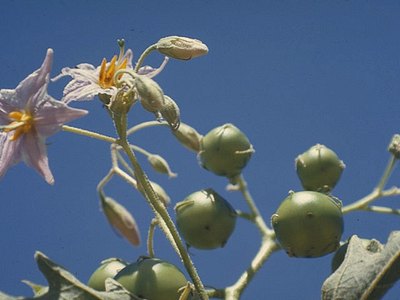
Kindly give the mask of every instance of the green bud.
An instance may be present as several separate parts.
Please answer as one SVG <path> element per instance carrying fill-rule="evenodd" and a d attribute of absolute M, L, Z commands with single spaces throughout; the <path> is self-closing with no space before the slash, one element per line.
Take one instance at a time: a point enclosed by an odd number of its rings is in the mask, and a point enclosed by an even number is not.
<path fill-rule="evenodd" d="M 126 116 L 135 101 L 134 95 L 126 91 L 126 87 L 122 87 L 112 96 L 104 94 L 99 94 L 99 98 L 107 108 L 116 124 L 118 133 L 119 133 L 117 123 L 121 122 L 121 117 Z"/>
<path fill-rule="evenodd" d="M 199 153 L 199 158 L 203 167 L 219 176 L 225 176 L 229 178 L 232 178 L 240 174 L 242 170 L 246 165 L 254 152 L 253 148 L 245 134 L 232 124 L 225 124 L 225 125 L 215 128 L 204 136 L 201 141 L 201 150 Z"/>
<path fill-rule="evenodd" d="M 150 182 L 150 183 L 154 191 L 158 196 L 161 202 L 163 202 L 164 206 L 165 206 L 169 205 L 170 201 L 170 198 L 166 192 L 158 183 L 151 181 Z M 137 189 L 144 195 L 144 191 L 142 187 L 138 181 L 137 185 Z"/>
<path fill-rule="evenodd" d="M 388 147 L 388 151 L 393 154 L 396 159 L 399 159 L 400 157 L 400 136 L 399 134 L 395 134 L 392 138 L 392 139 Z"/>
<path fill-rule="evenodd" d="M 148 156 L 148 160 L 151 165 L 154 169 L 155 170 L 160 173 L 167 174 L 170 178 L 178 176 L 177 175 L 177 174 L 172 172 L 167 161 L 162 157 L 159 155 L 153 154 Z"/>
<path fill-rule="evenodd" d="M 180 124 L 180 111 L 178 106 L 173 99 L 166 95 L 164 95 L 165 104 L 164 104 L 160 110 L 160 113 L 163 119 L 165 119 L 168 123 L 173 131 L 175 131 L 179 128 Z"/>
<path fill-rule="evenodd" d="M 194 151 L 196 153 L 200 151 L 200 144 L 202 137 L 194 128 L 184 123 L 181 123 L 179 127 L 176 131 L 172 131 L 174 135 L 181 144 L 190 150 Z"/>
<path fill-rule="evenodd" d="M 199 40 L 186 37 L 174 36 L 170 36 L 168 37 L 162 38 L 157 42 L 156 47 L 159 52 L 169 57 L 177 59 L 186 60 L 190 60 L 190 59 L 204 55 L 208 53 L 208 47 L 203 43 Z"/>
<path fill-rule="evenodd" d="M 340 178 L 341 174 L 345 167 L 345 164 L 338 157 L 335 152 L 323 145 L 317 144 L 297 157 L 295 161 L 295 165 L 297 173 L 305 190 L 319 191 L 325 193 L 329 192 L 333 189 Z"/>
<path fill-rule="evenodd" d="M 165 104 L 164 94 L 161 88 L 155 81 L 148 77 L 139 75 L 135 79 L 135 83 L 136 89 L 139 95 L 143 108 L 152 113 L 158 113 L 162 108 Z"/>
<path fill-rule="evenodd" d="M 113 228 L 122 236 L 135 246 L 138 246 L 140 243 L 140 233 L 137 225 L 135 220 L 126 208 L 113 199 L 108 197 L 101 196 L 101 206 L 104 213 L 108 221 Z"/>

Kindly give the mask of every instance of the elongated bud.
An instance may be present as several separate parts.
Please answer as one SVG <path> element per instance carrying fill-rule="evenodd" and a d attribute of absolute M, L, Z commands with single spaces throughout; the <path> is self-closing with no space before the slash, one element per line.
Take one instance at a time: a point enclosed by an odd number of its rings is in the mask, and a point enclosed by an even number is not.
<path fill-rule="evenodd" d="M 140 233 L 137 225 L 135 220 L 126 208 L 113 199 L 108 197 L 101 196 L 101 206 L 104 213 L 108 221 L 113 228 L 122 236 L 135 246 L 138 246 L 140 243 Z"/>
<path fill-rule="evenodd" d="M 152 79 L 145 76 L 138 75 L 135 79 L 135 83 L 136 89 L 139 95 L 143 108 L 150 112 L 155 113 L 159 112 L 165 104 L 164 94 L 160 86 Z"/>
<path fill-rule="evenodd" d="M 165 206 L 169 205 L 170 201 L 170 198 L 166 192 L 158 183 L 151 181 L 150 182 L 150 183 L 154 191 L 158 196 L 161 202 L 163 202 L 164 206 Z M 142 187 L 138 181 L 137 185 L 137 189 L 143 194 L 144 194 L 144 191 Z"/>
<path fill-rule="evenodd" d="M 174 36 L 170 36 L 168 37 L 162 38 L 157 42 L 156 46 L 158 51 L 163 54 L 169 57 L 177 59 L 186 60 L 190 60 L 190 59 L 204 55 L 208 53 L 208 47 L 203 43 L 199 40 L 191 38 L 186 37 Z"/>
<path fill-rule="evenodd" d="M 172 172 L 167 161 L 162 157 L 159 155 L 155 155 L 157 154 L 153 155 L 149 155 L 148 157 L 148 160 L 153 168 L 158 172 L 160 173 L 167 174 L 170 178 L 178 176 L 177 175 L 177 174 Z"/>
<path fill-rule="evenodd" d="M 399 159 L 400 157 L 400 136 L 399 134 L 395 134 L 392 138 L 392 139 L 388 147 L 388 151 L 393 154 L 396 159 Z"/>
<path fill-rule="evenodd" d="M 178 106 L 174 100 L 165 94 L 164 97 L 165 103 L 160 110 L 160 113 L 162 117 L 166 120 L 173 131 L 175 131 L 179 128 L 180 124 L 180 110 Z"/>
<path fill-rule="evenodd" d="M 194 128 L 184 123 L 181 123 L 179 127 L 176 131 L 172 131 L 174 135 L 181 144 L 190 150 L 191 150 L 197 153 L 200 151 L 200 145 L 202 137 Z"/>

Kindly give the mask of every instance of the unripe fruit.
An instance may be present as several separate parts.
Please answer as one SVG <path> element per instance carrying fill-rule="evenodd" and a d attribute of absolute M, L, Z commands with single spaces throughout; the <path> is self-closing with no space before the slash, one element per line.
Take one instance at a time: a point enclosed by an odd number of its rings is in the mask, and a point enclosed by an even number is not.
<path fill-rule="evenodd" d="M 338 181 L 345 166 L 343 162 L 338 157 L 335 152 L 323 145 L 317 144 L 296 158 L 295 163 L 297 173 L 305 190 L 309 190 L 328 193 L 333 189 Z"/>
<path fill-rule="evenodd" d="M 118 282 L 128 291 L 141 298 L 151 300 L 178 300 L 180 295 L 179 290 L 186 285 L 187 281 L 183 273 L 174 265 L 156 258 L 152 258 L 142 257 L 136 262 L 129 265 L 119 272 L 114 278 Z"/>
<path fill-rule="evenodd" d="M 126 267 L 127 263 L 117 258 L 109 258 L 109 259 L 102 261 L 100 266 L 95 270 L 89 279 L 88 286 L 96 290 L 101 291 L 105 291 L 105 280 L 108 278 L 112 278 L 121 270 Z"/>
<path fill-rule="evenodd" d="M 300 192 L 291 192 L 287 198 L 282 202 L 277 211 L 271 218 L 272 225 L 275 231 L 278 241 L 289 256 L 298 257 L 318 257 L 323 256 L 334 251 L 338 248 L 341 236 L 343 232 L 343 221 L 341 209 L 341 205 L 338 200 L 334 199 L 328 195 L 312 191 L 304 191 Z"/>
<path fill-rule="evenodd" d="M 239 175 L 249 160 L 254 150 L 245 134 L 241 132 L 238 128 L 231 124 L 225 124 L 225 125 L 215 128 L 208 133 L 202 138 L 200 148 L 199 158 L 203 167 L 219 176 L 224 176 L 231 178 Z"/>
<path fill-rule="evenodd" d="M 236 220 L 236 213 L 230 204 L 212 189 L 206 189 L 191 194 L 184 200 L 176 204 L 175 209 L 177 226 L 179 231 L 188 245 L 200 249 L 213 249 L 224 246 L 235 228 Z"/>

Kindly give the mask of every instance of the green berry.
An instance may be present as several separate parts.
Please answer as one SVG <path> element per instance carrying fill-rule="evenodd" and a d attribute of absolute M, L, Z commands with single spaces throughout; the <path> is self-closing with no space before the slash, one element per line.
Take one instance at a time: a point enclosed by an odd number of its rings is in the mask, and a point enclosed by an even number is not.
<path fill-rule="evenodd" d="M 122 269 L 127 265 L 127 263 L 117 258 L 109 258 L 109 259 L 102 261 L 100 266 L 95 270 L 89 279 L 88 284 L 88 286 L 96 290 L 103 291 L 105 291 L 105 280 L 108 278 L 112 278 Z"/>
<path fill-rule="evenodd" d="M 338 181 L 345 166 L 343 162 L 338 157 L 335 152 L 323 145 L 317 144 L 296 158 L 295 163 L 297 173 L 305 190 L 317 191 L 326 193 L 331 191 L 335 186 Z"/>
<path fill-rule="evenodd" d="M 186 285 L 187 281 L 183 273 L 174 265 L 156 258 L 140 257 L 138 261 L 127 266 L 118 273 L 114 278 L 118 282 L 128 291 L 141 298 L 151 300 L 178 300 L 180 296 L 180 289 Z"/>
<path fill-rule="evenodd" d="M 230 204 L 212 189 L 206 189 L 191 194 L 184 200 L 176 204 L 175 209 L 177 226 L 179 231 L 188 245 L 200 249 L 213 249 L 224 246 L 235 228 L 236 220 L 236 213 Z"/>
<path fill-rule="evenodd" d="M 231 178 L 239 175 L 248 162 L 254 150 L 245 134 L 241 132 L 238 128 L 231 124 L 225 124 L 225 125 L 215 128 L 204 136 L 201 141 L 199 157 L 201 164 L 204 168 L 220 176 L 224 176 Z"/>
<path fill-rule="evenodd" d="M 302 191 L 297 193 L 291 192 L 283 201 L 276 212 L 271 218 L 271 222 L 276 234 L 278 241 L 289 256 L 298 257 L 318 257 L 323 256 L 334 251 L 338 248 L 343 230 L 343 221 L 341 209 L 341 204 L 335 199 L 325 194 L 312 191 Z"/>

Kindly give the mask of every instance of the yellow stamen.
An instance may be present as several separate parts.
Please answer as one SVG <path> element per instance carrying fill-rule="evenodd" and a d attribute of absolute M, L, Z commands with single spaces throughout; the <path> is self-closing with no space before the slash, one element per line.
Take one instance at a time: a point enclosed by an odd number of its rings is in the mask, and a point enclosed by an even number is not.
<path fill-rule="evenodd" d="M 7 126 L 9 127 L 4 128 L 4 132 L 9 132 L 14 131 L 14 135 L 10 138 L 11 142 L 16 140 L 24 134 L 27 133 L 32 130 L 33 124 L 33 120 L 32 116 L 28 113 L 19 111 L 13 111 L 8 114 L 8 117 L 12 120 L 14 120 Z"/>
<path fill-rule="evenodd" d="M 126 68 L 127 64 L 127 59 L 125 58 L 122 62 L 118 62 L 117 60 L 117 56 L 115 55 L 110 62 L 107 69 L 107 65 L 106 67 L 107 62 L 105 58 L 102 61 L 100 69 L 99 78 L 99 84 L 103 89 L 109 88 L 115 85 L 114 78 L 115 73 L 120 70 Z"/>

